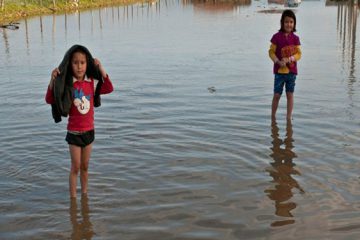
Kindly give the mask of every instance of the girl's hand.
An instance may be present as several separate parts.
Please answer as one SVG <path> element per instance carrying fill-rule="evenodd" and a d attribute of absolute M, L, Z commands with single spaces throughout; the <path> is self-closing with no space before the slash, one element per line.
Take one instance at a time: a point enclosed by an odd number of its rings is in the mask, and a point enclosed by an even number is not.
<path fill-rule="evenodd" d="M 282 58 L 282 60 L 285 64 L 290 63 L 291 63 L 291 59 L 289 58 Z"/>
<path fill-rule="evenodd" d="M 284 59 L 280 61 L 275 62 L 281 67 L 285 67 L 286 65 L 286 61 L 285 63 Z"/>
<path fill-rule="evenodd" d="M 60 70 L 57 68 L 56 68 L 52 71 L 51 75 L 51 79 L 55 79 L 60 73 Z"/>
<path fill-rule="evenodd" d="M 95 66 L 99 67 L 100 69 L 101 63 L 99 60 L 100 59 L 94 58 L 94 62 Z"/>
<path fill-rule="evenodd" d="M 94 62 L 95 66 L 96 66 L 98 67 L 103 78 L 106 78 L 107 74 L 105 70 L 102 66 L 100 61 L 98 60 L 100 59 L 94 58 Z"/>
<path fill-rule="evenodd" d="M 51 79 L 49 85 L 50 89 L 52 89 L 54 84 L 54 82 L 56 78 L 60 73 L 60 70 L 57 68 L 56 68 L 52 71 L 51 75 Z"/>

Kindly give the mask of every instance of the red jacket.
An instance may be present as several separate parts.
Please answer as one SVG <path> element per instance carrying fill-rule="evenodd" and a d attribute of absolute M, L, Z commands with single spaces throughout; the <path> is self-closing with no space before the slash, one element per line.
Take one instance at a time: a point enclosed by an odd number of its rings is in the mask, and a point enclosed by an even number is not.
<path fill-rule="evenodd" d="M 94 100 L 95 88 L 98 80 L 94 80 L 93 78 L 89 78 L 85 77 L 84 81 L 77 81 L 74 77 L 73 84 L 73 100 L 72 102 L 68 120 L 67 130 L 72 131 L 77 131 L 82 132 L 92 130 L 94 129 Z M 105 77 L 101 87 L 100 94 L 107 94 L 113 92 L 113 86 L 108 76 Z M 53 104 L 55 101 L 52 89 L 48 88 L 45 99 L 48 104 Z"/>

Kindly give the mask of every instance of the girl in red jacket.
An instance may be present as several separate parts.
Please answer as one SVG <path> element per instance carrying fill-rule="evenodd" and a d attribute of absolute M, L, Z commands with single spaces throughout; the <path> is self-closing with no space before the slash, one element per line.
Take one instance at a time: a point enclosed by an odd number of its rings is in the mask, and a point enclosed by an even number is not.
<path fill-rule="evenodd" d="M 60 66 L 52 71 L 51 78 L 46 95 L 46 101 L 48 104 L 57 105 L 56 99 L 57 81 L 61 81 L 62 72 L 67 72 L 66 75 L 73 79 L 68 80 L 72 83 L 72 102 L 69 110 L 66 140 L 69 145 L 69 149 L 71 160 L 71 168 L 69 178 L 69 189 L 71 198 L 76 198 L 76 194 L 77 178 L 80 171 L 81 190 L 82 194 L 87 194 L 88 182 L 88 169 L 89 161 L 92 149 L 92 144 L 95 138 L 94 125 L 94 102 L 95 90 L 99 81 L 101 81 L 100 94 L 105 94 L 113 92 L 113 86 L 105 70 L 98 59 L 92 57 L 88 50 L 84 47 L 79 45 L 75 45 L 66 53 L 62 65 L 68 57 L 68 63 Z M 99 72 L 102 79 L 96 79 L 92 76 L 87 76 L 88 70 L 90 65 Z M 67 67 L 61 70 L 61 66 Z"/>

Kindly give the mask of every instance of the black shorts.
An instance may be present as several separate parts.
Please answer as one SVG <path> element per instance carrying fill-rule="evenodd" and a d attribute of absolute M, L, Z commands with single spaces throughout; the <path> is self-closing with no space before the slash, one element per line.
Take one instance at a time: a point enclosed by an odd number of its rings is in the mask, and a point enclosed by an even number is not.
<path fill-rule="evenodd" d="M 80 133 L 72 132 L 67 132 L 66 138 L 65 140 L 69 143 L 67 144 L 75 145 L 80 147 L 84 147 L 90 144 L 94 141 L 95 137 L 94 129 L 89 131 Z"/>

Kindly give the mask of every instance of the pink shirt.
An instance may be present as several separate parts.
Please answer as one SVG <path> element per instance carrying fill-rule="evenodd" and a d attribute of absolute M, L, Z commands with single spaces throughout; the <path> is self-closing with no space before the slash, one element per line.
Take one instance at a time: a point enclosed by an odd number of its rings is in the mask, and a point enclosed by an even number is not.
<path fill-rule="evenodd" d="M 95 80 L 91 78 L 87 78 L 86 75 L 84 81 L 77 81 L 74 77 L 73 84 L 73 100 L 69 114 L 67 130 L 72 131 L 77 131 L 81 132 L 93 130 L 94 128 L 94 97 L 96 85 L 98 80 Z M 113 92 L 113 86 L 108 76 L 107 75 L 101 87 L 100 94 L 105 94 Z M 55 102 L 52 89 L 48 88 L 45 99 L 48 104 L 53 104 Z"/>
<path fill-rule="evenodd" d="M 281 60 L 281 59 L 285 57 L 289 57 L 295 55 L 296 51 L 296 46 L 300 46 L 300 40 L 298 36 L 293 33 L 290 33 L 287 35 L 283 32 L 280 31 L 278 32 L 272 36 L 271 41 L 272 44 L 276 45 L 276 51 L 275 53 L 277 58 Z M 291 65 L 287 66 L 289 69 L 290 73 L 297 74 L 297 63 L 293 62 Z M 278 64 L 274 64 L 274 66 L 273 70 L 274 74 L 278 73 L 278 71 L 280 67 Z"/>

